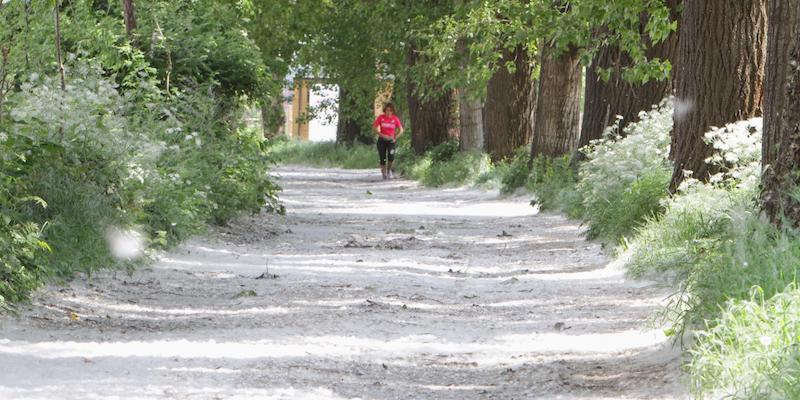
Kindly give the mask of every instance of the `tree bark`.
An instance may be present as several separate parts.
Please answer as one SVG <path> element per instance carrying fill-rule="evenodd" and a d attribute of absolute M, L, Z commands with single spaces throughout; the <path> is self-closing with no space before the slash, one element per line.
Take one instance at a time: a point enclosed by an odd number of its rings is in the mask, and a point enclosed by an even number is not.
<path fill-rule="evenodd" d="M 459 104 L 459 118 L 460 140 L 460 151 L 479 151 L 483 149 L 484 142 L 483 119 L 483 104 L 478 100 L 471 100 L 465 95 L 463 90 L 458 90 Z"/>
<path fill-rule="evenodd" d="M 769 1 L 769 14 L 768 54 L 766 68 L 766 86 L 764 104 L 765 111 L 764 120 L 762 163 L 764 167 L 762 201 L 763 207 L 770 220 L 779 225 L 787 224 L 796 227 L 800 227 L 800 203 L 791 193 L 797 193 L 800 177 L 797 172 L 800 168 L 800 0 Z"/>
<path fill-rule="evenodd" d="M 351 144 L 356 142 L 361 136 L 361 130 L 357 119 L 352 117 L 352 112 L 356 107 L 356 103 L 348 90 L 340 86 L 339 94 L 338 115 L 336 138 L 336 142 L 340 144 Z"/>
<path fill-rule="evenodd" d="M 632 84 L 624 80 L 621 73 L 623 68 L 632 66 L 632 61 L 629 56 L 615 47 L 603 46 L 592 61 L 591 65 L 587 68 L 584 111 L 578 147 L 586 146 L 593 140 L 600 139 L 604 130 L 614 122 L 617 116 L 621 116 L 620 129 L 631 123 L 638 121 L 638 116 L 641 111 L 646 111 L 673 92 L 674 86 L 672 76 L 665 80 L 649 82 L 643 85 Z M 645 55 L 649 59 L 669 60 L 673 67 L 672 73 L 673 77 L 677 62 L 677 54 L 679 34 L 676 30 L 664 41 L 648 48 Z M 678 19 L 679 0 L 668 0 L 667 4 L 672 11 L 672 19 Z M 598 69 L 612 69 L 609 81 L 603 81 L 598 74 Z M 642 18 L 642 30 L 646 26 L 648 15 Z"/>
<path fill-rule="evenodd" d="M 504 49 L 499 68 L 490 79 L 487 86 L 487 94 L 484 117 L 485 149 L 494 162 L 513 156 L 514 151 L 518 148 L 529 144 L 533 133 L 533 118 L 537 100 L 535 82 L 532 77 L 533 67 L 526 47 L 521 45 L 511 50 Z M 513 73 L 505 67 L 509 63 L 513 63 L 515 67 Z"/>
<path fill-rule="evenodd" d="M 580 106 L 582 82 L 582 69 L 578 52 L 574 49 L 557 55 L 557 49 L 546 45 L 542 50 L 538 102 L 535 115 L 534 132 L 531 150 L 531 160 L 540 155 L 551 157 L 561 156 L 574 150 L 577 144 L 580 125 Z"/>
<path fill-rule="evenodd" d="M 123 8 L 123 13 L 126 30 L 128 36 L 131 41 L 135 41 L 135 32 L 137 28 L 137 24 L 133 0 L 122 0 Z"/>
<path fill-rule="evenodd" d="M 480 100 L 471 99 L 468 95 L 466 90 L 458 89 L 457 94 L 459 109 L 459 142 L 461 151 L 479 151 L 483 149 L 484 138 L 483 105 Z M 465 38 L 460 38 L 457 43 L 457 50 L 463 67 L 469 62 L 469 57 L 467 49 L 467 43 Z"/>
<path fill-rule="evenodd" d="M 712 127 L 760 115 L 762 110 L 764 71 L 766 55 L 766 0 L 686 0 L 680 24 L 679 62 L 676 74 L 676 107 L 670 157 L 676 164 L 669 190 L 674 192 L 685 177 L 684 171 L 691 171 L 694 178 L 705 182 L 712 173 L 704 161 L 712 154 L 712 149 L 704 140 L 704 133 Z"/>
<path fill-rule="evenodd" d="M 412 81 L 406 84 L 411 134 L 411 146 L 415 153 L 422 154 L 429 149 L 448 140 L 453 120 L 452 110 L 453 106 L 453 95 L 451 91 L 446 91 L 434 98 L 420 99 L 416 92 L 416 86 Z M 406 57 L 406 65 L 411 68 L 417 63 L 418 54 L 412 44 L 407 50 Z"/>

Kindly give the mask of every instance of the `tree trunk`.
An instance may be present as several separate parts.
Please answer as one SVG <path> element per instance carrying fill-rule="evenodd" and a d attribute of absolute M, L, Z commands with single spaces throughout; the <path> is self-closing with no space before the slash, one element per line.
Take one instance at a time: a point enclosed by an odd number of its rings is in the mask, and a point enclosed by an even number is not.
<path fill-rule="evenodd" d="M 638 116 L 641 111 L 646 111 L 672 93 L 674 88 L 672 77 L 661 81 L 652 81 L 642 85 L 628 83 L 622 78 L 621 69 L 632 66 L 632 61 L 629 56 L 615 47 L 603 46 L 587 68 L 584 112 L 579 143 L 579 147 L 587 146 L 592 140 L 600 139 L 604 130 L 614 122 L 617 116 L 621 116 L 620 129 L 631 123 L 638 121 Z M 675 31 L 666 40 L 647 49 L 646 54 L 648 59 L 670 60 L 674 68 L 677 63 L 677 53 L 679 33 Z M 679 19 L 678 10 L 679 0 L 668 0 L 667 4 L 672 11 L 672 19 Z M 612 73 L 608 81 L 603 81 L 598 74 L 598 69 L 611 69 Z M 642 30 L 646 25 L 648 18 L 645 14 L 642 19 Z"/>
<path fill-rule="evenodd" d="M 356 142 L 360 136 L 360 127 L 358 121 L 352 117 L 353 113 L 352 112 L 356 106 L 355 102 L 348 90 L 340 86 L 339 94 L 338 115 L 336 138 L 336 142 L 340 144 L 351 144 Z"/>
<path fill-rule="evenodd" d="M 576 48 L 557 56 L 555 47 L 545 46 L 542 51 L 541 60 L 541 70 L 539 82 L 539 92 L 531 151 L 531 159 L 539 155 L 554 157 L 566 154 L 574 150 L 577 144 L 580 125 L 580 106 L 582 82 L 582 69 Z"/>
<path fill-rule="evenodd" d="M 675 168 L 669 190 L 674 192 L 685 177 L 684 171 L 692 171 L 691 176 L 705 182 L 712 173 L 704 161 L 713 153 L 711 147 L 704 142 L 704 134 L 709 128 L 760 115 L 763 94 L 764 68 L 766 56 L 766 0 L 686 0 L 680 24 L 679 62 L 676 74 L 676 107 L 670 157 L 674 162 Z"/>
<path fill-rule="evenodd" d="M 769 1 L 769 21 L 768 52 L 766 68 L 766 87 L 764 105 L 763 157 L 762 162 L 764 167 L 762 201 L 763 207 L 771 221 L 779 225 L 786 223 L 795 227 L 800 227 L 800 202 L 791 194 L 797 192 L 800 178 L 797 172 L 800 168 L 800 0 Z"/>
<path fill-rule="evenodd" d="M 483 124 L 483 106 L 479 100 L 471 100 L 465 95 L 463 90 L 458 90 L 459 100 L 459 118 L 460 140 L 460 151 L 479 151 L 483 149 L 484 139 Z"/>
<path fill-rule="evenodd" d="M 526 47 L 520 45 L 512 50 L 504 49 L 502 58 L 499 62 L 500 67 L 489 80 L 487 87 L 487 94 L 484 117 L 485 149 L 494 162 L 513 156 L 514 151 L 520 147 L 529 144 L 533 133 L 533 120 L 537 97 L 536 93 L 535 82 L 532 77 L 533 68 Z M 506 67 L 507 62 L 515 64 L 515 70 L 511 73 Z"/>
<path fill-rule="evenodd" d="M 422 154 L 427 150 L 449 139 L 449 131 L 452 126 L 452 118 L 453 96 L 451 92 L 447 91 L 435 98 L 429 99 L 420 99 L 416 92 L 416 86 L 412 81 L 406 84 L 411 134 L 411 146 L 415 153 Z M 406 65 L 411 68 L 417 63 L 418 54 L 412 44 L 407 50 L 406 59 Z"/>
<path fill-rule="evenodd" d="M 467 90 L 459 89 L 457 93 L 459 109 L 459 142 L 461 151 L 479 151 L 483 150 L 484 138 L 483 105 L 480 100 L 471 99 L 468 95 Z M 470 57 L 467 47 L 467 39 L 463 37 L 457 41 L 456 48 L 459 58 L 462 67 L 466 67 L 470 61 Z M 457 0 L 455 4 L 459 5 L 463 4 L 463 0 Z"/>
<path fill-rule="evenodd" d="M 285 124 L 285 115 L 282 100 L 280 97 L 272 97 L 268 99 L 265 99 L 261 107 L 261 119 L 263 136 L 268 139 L 274 138 L 282 134 Z"/>
<path fill-rule="evenodd" d="M 124 12 L 123 13 L 126 30 L 128 36 L 131 41 L 135 41 L 135 33 L 137 26 L 133 0 L 122 0 L 123 8 Z"/>

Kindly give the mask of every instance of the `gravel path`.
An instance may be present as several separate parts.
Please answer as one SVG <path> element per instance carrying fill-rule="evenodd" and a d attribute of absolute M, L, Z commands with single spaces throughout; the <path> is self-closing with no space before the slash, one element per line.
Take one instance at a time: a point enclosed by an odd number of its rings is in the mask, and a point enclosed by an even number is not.
<path fill-rule="evenodd" d="M 19 315 L 0 317 L 0 399 L 455 399 L 686 399 L 680 384 L 679 353 L 651 321 L 668 293 L 647 282 L 628 280 L 602 253 L 598 244 L 584 241 L 579 225 L 558 215 L 536 213 L 525 198 L 503 198 L 491 193 L 468 189 L 427 189 L 405 180 L 381 182 L 375 171 L 350 171 L 284 167 L 279 170 L 287 216 L 261 215 L 247 218 L 184 245 L 134 274 L 108 273 L 41 290 Z"/>

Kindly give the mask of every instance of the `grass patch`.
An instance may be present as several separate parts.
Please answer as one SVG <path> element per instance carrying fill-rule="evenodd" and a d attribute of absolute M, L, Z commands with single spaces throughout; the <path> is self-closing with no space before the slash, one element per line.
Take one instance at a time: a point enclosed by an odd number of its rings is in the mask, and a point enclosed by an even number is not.
<path fill-rule="evenodd" d="M 422 156 L 418 156 L 409 150 L 400 153 L 398 157 L 398 169 L 405 176 L 419 181 L 426 186 L 433 187 L 471 185 L 476 183 L 479 177 L 492 169 L 491 163 L 487 155 L 477 152 L 459 152 L 457 142 L 446 142 L 434 148 Z"/>
<path fill-rule="evenodd" d="M 741 399 L 763 400 L 800 399 L 800 291 L 794 284 L 784 292 L 768 298 L 760 288 L 754 289 L 751 297 L 747 300 L 733 301 L 726 306 L 716 325 L 708 330 L 699 333 L 697 345 L 691 350 L 692 360 L 688 366 L 692 379 L 692 389 L 699 399 L 708 396 Z M 793 239 L 795 249 L 800 244 Z"/>
<path fill-rule="evenodd" d="M 326 142 L 302 142 L 285 138 L 279 138 L 272 141 L 268 146 L 268 154 L 272 160 L 282 164 L 306 165 L 318 167 L 353 169 L 363 169 L 378 168 L 378 158 L 377 151 L 374 146 L 361 144 L 343 145 L 330 141 Z"/>

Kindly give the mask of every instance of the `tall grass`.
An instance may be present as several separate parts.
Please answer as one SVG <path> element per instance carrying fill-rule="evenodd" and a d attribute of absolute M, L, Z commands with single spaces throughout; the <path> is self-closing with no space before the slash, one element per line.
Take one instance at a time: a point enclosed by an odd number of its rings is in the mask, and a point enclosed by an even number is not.
<path fill-rule="evenodd" d="M 770 298 L 763 290 L 756 288 L 749 299 L 732 301 L 727 305 L 714 326 L 698 334 L 698 343 L 691 351 L 692 359 L 688 367 L 692 380 L 692 389 L 699 399 L 705 397 L 762 400 L 800 399 L 800 289 L 791 284 L 785 291 Z"/>
<path fill-rule="evenodd" d="M 374 146 L 357 144 L 349 145 L 339 145 L 332 141 L 324 142 L 307 143 L 284 138 L 272 140 L 268 147 L 268 153 L 274 161 L 284 164 L 308 165 L 318 167 L 332 167 L 350 169 L 359 169 L 378 168 L 378 156 Z"/>

